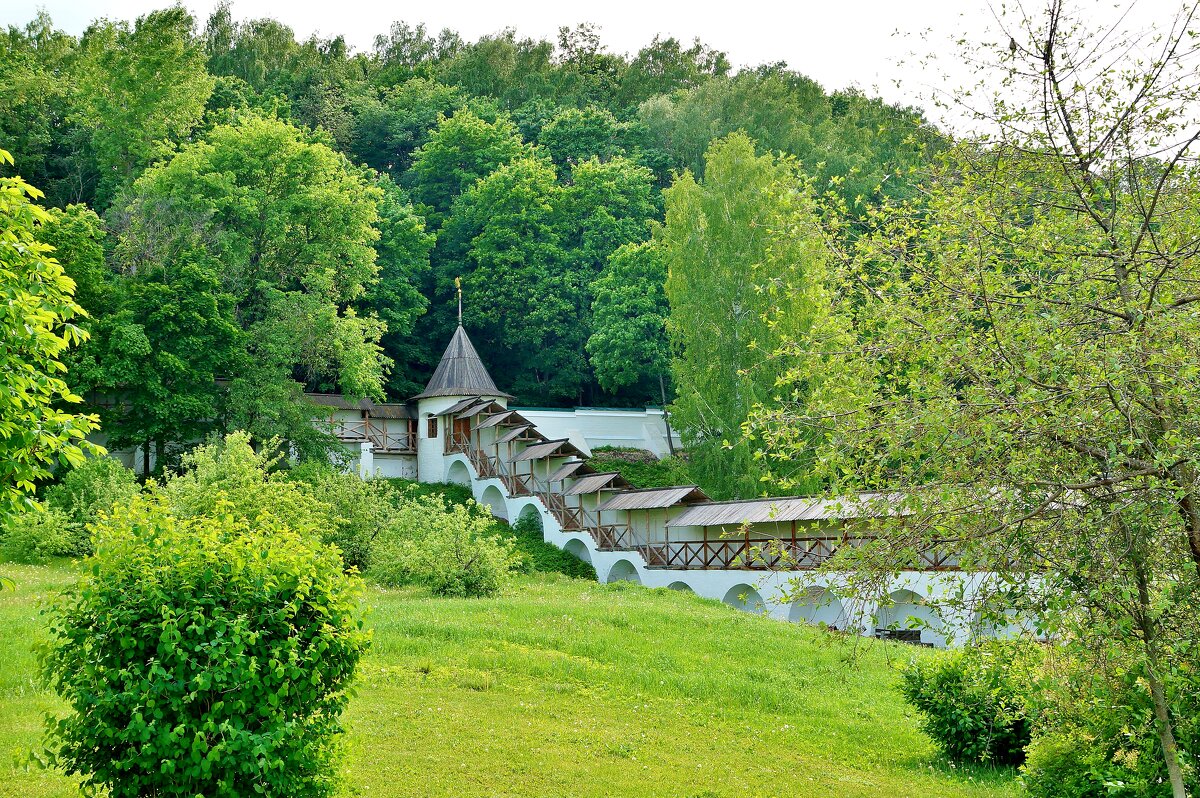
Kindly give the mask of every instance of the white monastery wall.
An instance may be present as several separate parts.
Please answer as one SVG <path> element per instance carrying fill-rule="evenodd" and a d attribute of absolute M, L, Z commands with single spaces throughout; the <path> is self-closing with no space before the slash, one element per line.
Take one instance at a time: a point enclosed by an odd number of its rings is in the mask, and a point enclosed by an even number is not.
<path fill-rule="evenodd" d="M 512 407 L 533 424 L 550 440 L 565 438 L 586 454 L 591 454 L 592 449 L 603 446 L 625 447 L 649 450 L 660 458 L 669 454 L 663 410 L 654 408 L 628 410 L 596 408 L 555 409 Z M 675 446 L 679 446 L 678 436 L 674 435 Z"/>

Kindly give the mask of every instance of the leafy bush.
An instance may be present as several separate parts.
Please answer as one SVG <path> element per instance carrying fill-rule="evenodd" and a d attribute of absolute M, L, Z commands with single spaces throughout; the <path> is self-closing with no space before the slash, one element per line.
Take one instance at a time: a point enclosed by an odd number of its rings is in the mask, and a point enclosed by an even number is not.
<path fill-rule="evenodd" d="M 1027 747 L 1025 764 L 1022 769 L 1022 781 L 1028 794 L 1037 798 L 1105 798 L 1111 794 L 1105 783 L 1111 779 L 1108 771 L 1112 769 L 1108 759 L 1094 741 L 1076 732 L 1041 735 Z"/>
<path fill-rule="evenodd" d="M 649 488 L 691 484 L 693 480 L 689 472 L 687 462 L 679 457 L 668 457 L 660 460 L 645 450 L 598 446 L 588 464 L 600 472 L 616 471 L 635 488 Z"/>
<path fill-rule="evenodd" d="M 110 457 L 94 457 L 67 473 L 60 482 L 47 489 L 45 499 L 48 506 L 63 513 L 73 540 L 69 553 L 73 556 L 85 556 L 91 553 L 92 547 L 87 525 L 96 519 L 98 513 L 110 511 L 114 505 L 127 502 L 140 491 L 135 473 Z"/>
<path fill-rule="evenodd" d="M 209 516 L 219 513 L 246 520 L 252 520 L 266 512 L 296 532 L 326 533 L 331 524 L 329 508 L 281 473 L 272 473 L 281 459 L 276 441 L 268 442 L 257 452 L 251 444 L 251 436 L 244 432 L 234 432 L 215 443 L 198 447 L 182 457 L 183 471 L 167 480 L 163 491 L 176 515 L 186 518 Z"/>
<path fill-rule="evenodd" d="M 1171 794 L 1152 703 L 1139 658 L 1114 645 L 1099 653 L 1064 648 L 1048 658 L 1043 686 L 1038 695 L 1037 720 L 1021 777 L 1031 798 L 1085 798 L 1116 795 L 1132 798 L 1168 798 Z M 1168 694 L 1176 741 L 1182 756 L 1184 777 L 1190 795 L 1200 789 L 1200 776 L 1192 758 L 1200 746 L 1200 672 L 1193 657 L 1186 657 L 1169 673 Z"/>
<path fill-rule="evenodd" d="M 1024 691 L 1038 657 L 1036 650 L 1024 643 L 991 641 L 982 645 L 944 652 L 925 660 L 911 662 L 903 673 L 902 691 L 906 699 L 921 713 L 923 729 L 951 760 L 964 763 L 987 762 L 998 764 L 1019 764 L 1024 758 L 1024 749 L 1030 738 L 1030 723 Z"/>
<path fill-rule="evenodd" d="M 340 719 L 357 664 L 370 641 L 359 614 L 357 580 L 344 574 L 337 552 L 264 513 L 249 521 L 221 504 L 211 516 L 177 518 L 161 495 L 139 496 L 96 525 L 96 554 L 89 567 L 50 614 L 51 641 L 43 657 L 44 673 L 72 711 L 49 724 L 48 761 L 83 779 L 85 786 L 118 798 L 141 796 L 324 796 L 333 793 Z"/>
<path fill-rule="evenodd" d="M 596 580 L 597 575 L 592 565 L 544 540 L 542 529 L 535 516 L 528 515 L 519 519 L 511 528 L 509 532 L 529 571 L 541 573 L 560 573 L 569 577 Z"/>
<path fill-rule="evenodd" d="M 520 563 L 520 556 L 512 542 L 494 533 L 492 518 L 472 501 L 468 504 L 448 504 L 438 496 L 405 495 L 392 522 L 376 539 L 369 574 L 382 584 L 391 586 L 416 583 L 427 587 L 437 596 L 488 596 L 497 594 Z"/>
<path fill-rule="evenodd" d="M 450 504 L 456 504 L 467 505 L 473 501 L 473 493 L 469 486 L 452 483 L 426 483 L 400 478 L 388 478 L 384 480 L 408 497 L 431 496 L 440 497 Z"/>
<path fill-rule="evenodd" d="M 290 473 L 290 478 L 327 513 L 328 520 L 321 530 L 322 540 L 337 546 L 342 553 L 345 565 L 365 572 L 369 567 L 373 542 L 380 531 L 388 527 L 396 515 L 401 496 L 397 488 L 385 480 L 363 480 L 356 474 L 337 471 L 331 466 L 310 461 Z"/>
<path fill-rule="evenodd" d="M 37 564 L 46 562 L 52 556 L 74 556 L 77 540 L 69 526 L 67 517 L 60 511 L 38 506 L 5 518 L 0 537 L 0 554 L 5 559 L 18 563 Z"/>

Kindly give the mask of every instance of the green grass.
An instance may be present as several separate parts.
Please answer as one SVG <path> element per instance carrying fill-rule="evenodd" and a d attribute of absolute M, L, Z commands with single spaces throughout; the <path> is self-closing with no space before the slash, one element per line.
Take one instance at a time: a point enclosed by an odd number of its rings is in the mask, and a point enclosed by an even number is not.
<path fill-rule="evenodd" d="M 844 665 L 845 644 L 837 635 L 751 616 L 687 594 L 547 576 L 525 577 L 500 599 L 437 600 L 418 590 L 368 590 L 375 645 L 362 666 L 360 691 L 348 710 L 347 794 L 361 796 L 676 796 L 680 798 L 739 796 L 1010 796 L 1018 794 L 1011 770 L 950 769 L 936 755 L 897 694 L 895 664 L 926 652 L 895 644 L 867 641 L 857 669 Z M 37 744 L 42 713 L 60 705 L 34 683 L 30 646 L 42 633 L 35 601 L 72 577 L 70 566 L 2 566 L 0 571 L 18 584 L 0 596 L 0 797 L 74 796 L 71 782 L 60 776 L 13 767 L 13 756 Z"/>

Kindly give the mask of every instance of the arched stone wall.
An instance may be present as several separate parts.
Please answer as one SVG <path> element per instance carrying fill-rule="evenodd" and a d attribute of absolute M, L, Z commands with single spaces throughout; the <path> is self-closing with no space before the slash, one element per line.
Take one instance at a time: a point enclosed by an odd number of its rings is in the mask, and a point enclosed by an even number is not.
<path fill-rule="evenodd" d="M 563 547 L 564 551 L 589 564 L 592 562 L 591 553 L 586 543 L 578 538 L 571 538 Z"/>
<path fill-rule="evenodd" d="M 765 603 L 756 589 L 748 584 L 742 583 L 733 586 L 726 593 L 722 601 L 726 604 L 737 609 L 753 613 L 760 613 L 766 611 Z"/>
<path fill-rule="evenodd" d="M 470 486 L 471 482 L 470 472 L 464 462 L 460 460 L 453 460 L 447 468 L 445 475 L 445 482 L 459 485 Z"/>
<path fill-rule="evenodd" d="M 527 503 L 520 508 L 513 523 L 520 522 L 529 523 L 528 519 L 532 519 L 536 520 L 536 529 L 544 535 L 544 528 L 542 514 L 538 507 L 531 503 Z"/>
<path fill-rule="evenodd" d="M 668 589 L 688 593 L 694 593 L 694 589 L 685 582 L 681 581 L 676 581 L 667 585 Z"/>
<path fill-rule="evenodd" d="M 792 603 L 788 615 L 788 620 L 795 623 L 823 624 L 833 629 L 845 629 L 849 623 L 844 606 L 838 597 L 831 590 L 815 587 L 807 590 L 805 594 Z"/>
<path fill-rule="evenodd" d="M 881 606 L 876 613 L 875 620 L 876 629 L 920 629 L 922 642 L 935 642 L 941 639 L 941 633 L 945 623 L 936 610 L 927 604 L 925 598 L 908 589 L 895 590 L 889 597 L 892 606 Z"/>
<path fill-rule="evenodd" d="M 507 505 L 504 496 L 498 488 L 494 485 L 489 485 L 484 490 L 480 498 L 480 503 L 489 507 L 493 516 L 503 520 L 508 520 L 508 514 Z"/>
<path fill-rule="evenodd" d="M 610 568 L 606 581 L 610 583 L 620 581 L 630 581 L 641 585 L 641 580 L 636 567 L 633 563 L 626 559 L 619 559 Z"/>

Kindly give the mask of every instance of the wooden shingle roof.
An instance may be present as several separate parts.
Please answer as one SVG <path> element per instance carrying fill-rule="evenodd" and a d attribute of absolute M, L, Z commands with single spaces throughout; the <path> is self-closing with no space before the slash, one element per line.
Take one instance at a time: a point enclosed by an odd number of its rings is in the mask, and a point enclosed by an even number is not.
<path fill-rule="evenodd" d="M 510 395 L 499 390 L 490 376 L 469 339 L 461 323 L 456 330 L 426 388 L 414 399 L 445 396 L 512 398 Z"/>

